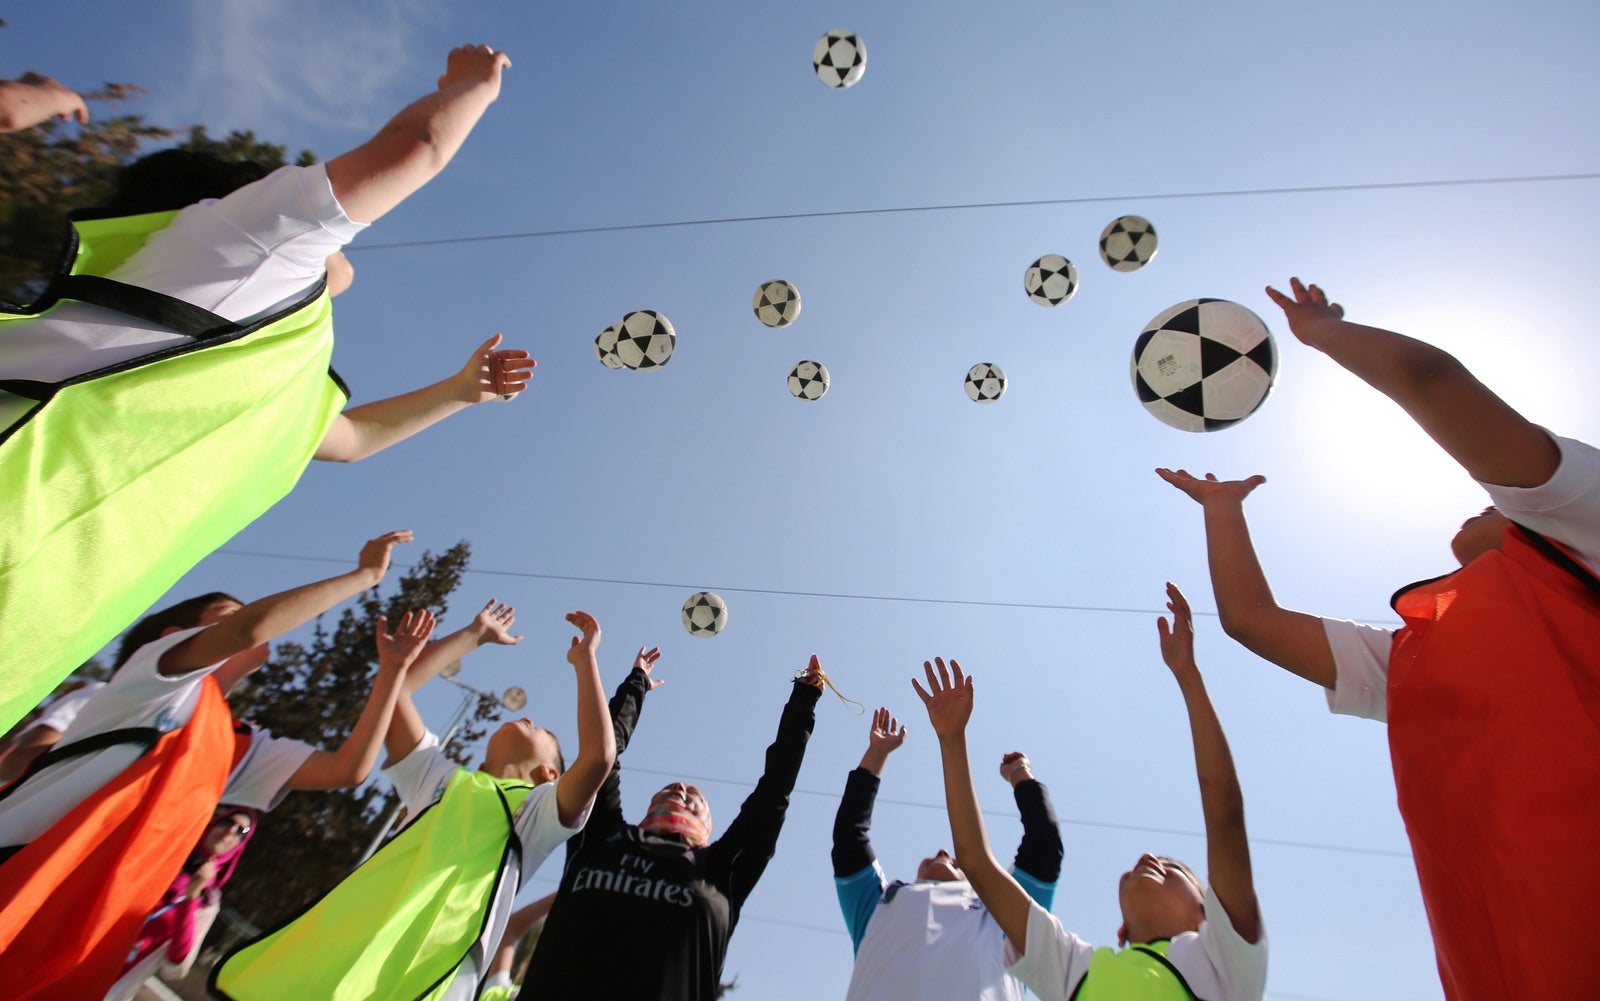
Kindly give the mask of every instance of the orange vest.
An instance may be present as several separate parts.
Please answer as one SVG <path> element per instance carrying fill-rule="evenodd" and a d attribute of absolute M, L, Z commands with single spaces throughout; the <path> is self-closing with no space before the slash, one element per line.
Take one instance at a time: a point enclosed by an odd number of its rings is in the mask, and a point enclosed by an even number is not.
<path fill-rule="evenodd" d="M 1400 810 L 1407 826 L 1446 994 L 1453 1001 L 1524 998 L 1546 1001 L 1592 1001 L 1597 991 L 1593 957 L 1570 943 L 1592 930 L 1600 916 L 1600 582 L 1548 540 L 1512 527 L 1499 550 L 1488 552 L 1448 577 L 1412 586 L 1397 594 L 1393 605 L 1406 624 L 1394 637 L 1388 677 L 1389 737 Z"/>
<path fill-rule="evenodd" d="M 102 997 L 119 976 L 137 934 L 206 830 L 234 763 L 248 745 L 248 734 L 236 739 L 231 715 L 216 680 L 207 676 L 189 723 L 164 735 L 133 764 L 0 866 L 0 996 L 11 1001 L 76 1001 Z"/>

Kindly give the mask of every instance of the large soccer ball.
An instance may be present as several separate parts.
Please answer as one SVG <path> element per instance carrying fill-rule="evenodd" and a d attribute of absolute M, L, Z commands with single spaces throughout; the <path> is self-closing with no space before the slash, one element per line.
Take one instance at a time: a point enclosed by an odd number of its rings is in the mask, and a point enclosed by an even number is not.
<path fill-rule="evenodd" d="M 644 371 L 656 369 L 666 364 L 672 356 L 675 345 L 675 329 L 666 317 L 652 310 L 636 310 L 625 315 L 616 327 L 616 351 L 618 359 L 625 368 Z"/>
<path fill-rule="evenodd" d="M 807 401 L 817 401 L 827 393 L 830 383 L 830 376 L 826 367 L 819 362 L 807 360 L 798 363 L 791 371 L 788 378 L 789 390 L 796 398 Z"/>
<path fill-rule="evenodd" d="M 1131 361 L 1131 374 L 1137 396 L 1149 412 L 1168 425 L 1190 432 L 1213 431 L 1233 425 L 1255 411 L 1270 392 L 1276 375 L 1277 357 L 1272 335 L 1262 320 L 1249 309 L 1227 300 L 1202 298 L 1175 304 L 1152 320 L 1136 340 Z"/>
<path fill-rule="evenodd" d="M 818 78 L 829 87 L 837 89 L 847 88 L 859 81 L 864 73 L 867 58 L 866 47 L 854 33 L 840 29 L 833 29 L 828 31 L 815 45 L 813 53 L 813 65 Z"/>
<path fill-rule="evenodd" d="M 1007 387 L 1006 376 L 999 366 L 989 363 L 978 363 L 971 368 L 965 378 L 965 390 L 970 399 L 979 403 L 992 403 L 999 399 L 1004 393 Z"/>
<path fill-rule="evenodd" d="M 795 286 L 786 280 L 775 279 L 763 283 L 757 290 L 753 299 L 753 309 L 757 318 L 768 327 L 777 328 L 787 326 L 797 318 L 801 309 L 801 297 Z"/>
<path fill-rule="evenodd" d="M 1100 236 L 1099 249 L 1103 261 L 1114 270 L 1125 272 L 1137 270 L 1149 262 L 1156 254 L 1158 248 L 1157 235 L 1153 226 L 1143 217 L 1132 215 L 1125 215 L 1117 218 L 1107 225 Z"/>
<path fill-rule="evenodd" d="M 726 605 L 722 598 L 715 593 L 702 591 L 694 594 L 685 602 L 682 611 L 682 622 L 691 636 L 705 638 L 717 635 L 725 628 L 728 620 L 728 614 Z"/>
<path fill-rule="evenodd" d="M 618 356 L 617 345 L 618 338 L 616 325 L 611 325 L 600 331 L 595 340 L 595 352 L 599 361 L 608 368 L 617 369 L 624 367 Z"/>
<path fill-rule="evenodd" d="M 1046 254 L 1031 264 L 1024 274 L 1024 286 L 1028 295 L 1034 302 L 1044 306 L 1057 306 L 1071 299 L 1078 287 L 1078 276 L 1076 267 L 1066 258 L 1056 254 Z"/>

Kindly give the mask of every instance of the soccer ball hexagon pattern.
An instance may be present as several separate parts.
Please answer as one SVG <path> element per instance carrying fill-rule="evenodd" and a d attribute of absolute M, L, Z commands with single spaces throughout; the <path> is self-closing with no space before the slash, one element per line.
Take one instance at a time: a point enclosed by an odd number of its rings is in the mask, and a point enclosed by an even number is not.
<path fill-rule="evenodd" d="M 1201 298 L 1176 304 L 1155 317 L 1137 337 L 1129 369 L 1137 397 L 1149 412 L 1169 426 L 1192 432 L 1214 431 L 1238 423 L 1257 409 L 1269 394 L 1276 376 L 1277 356 L 1272 334 L 1261 319 L 1249 309 L 1227 300 Z"/>

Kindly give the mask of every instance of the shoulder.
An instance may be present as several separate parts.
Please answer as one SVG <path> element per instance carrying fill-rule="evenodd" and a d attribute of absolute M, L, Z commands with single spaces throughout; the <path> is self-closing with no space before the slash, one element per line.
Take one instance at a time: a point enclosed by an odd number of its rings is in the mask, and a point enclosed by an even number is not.
<path fill-rule="evenodd" d="M 1023 949 L 1008 940 L 1004 944 L 1003 960 L 1009 972 L 1020 980 L 1042 999 L 1065 999 L 1086 973 L 1095 950 L 1093 946 L 1077 935 L 1065 929 L 1058 918 L 1031 900 Z"/>
<path fill-rule="evenodd" d="M 1229 999 L 1261 999 L 1265 991 L 1268 951 L 1265 923 L 1255 943 L 1246 942 L 1232 926 L 1225 909 L 1209 887 L 1205 899 L 1205 918 L 1197 933 L 1188 933 L 1174 940 L 1169 955 L 1175 965 L 1186 977 L 1203 975 L 1206 970 L 1192 970 L 1193 964 L 1204 963 L 1215 978 L 1221 997 Z"/>

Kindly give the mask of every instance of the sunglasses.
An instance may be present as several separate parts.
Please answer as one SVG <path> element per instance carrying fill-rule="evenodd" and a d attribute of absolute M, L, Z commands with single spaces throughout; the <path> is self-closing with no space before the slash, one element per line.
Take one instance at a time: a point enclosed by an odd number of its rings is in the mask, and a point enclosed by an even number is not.
<path fill-rule="evenodd" d="M 214 822 L 214 826 L 222 827 L 225 832 L 241 838 L 247 836 L 251 831 L 251 825 L 224 818 Z"/>

